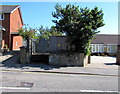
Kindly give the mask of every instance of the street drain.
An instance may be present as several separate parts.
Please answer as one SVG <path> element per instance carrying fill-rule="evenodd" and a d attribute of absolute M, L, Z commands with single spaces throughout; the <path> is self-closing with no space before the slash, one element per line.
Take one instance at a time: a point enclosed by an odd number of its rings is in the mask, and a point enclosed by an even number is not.
<path fill-rule="evenodd" d="M 29 88 L 33 87 L 34 83 L 22 82 L 21 81 L 20 86 L 17 87 L 25 87 Z"/>

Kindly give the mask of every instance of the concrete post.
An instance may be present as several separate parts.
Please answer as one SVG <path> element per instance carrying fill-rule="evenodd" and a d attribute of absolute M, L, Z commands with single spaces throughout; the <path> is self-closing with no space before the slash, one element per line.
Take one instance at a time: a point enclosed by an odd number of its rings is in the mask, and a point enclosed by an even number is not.
<path fill-rule="evenodd" d="M 20 62 L 21 64 L 25 64 L 30 63 L 31 54 L 30 53 L 28 49 L 26 49 L 28 48 L 23 46 L 21 47 L 20 48 Z"/>
<path fill-rule="evenodd" d="M 22 64 L 26 64 L 26 47 L 22 46 L 21 48 L 20 46 L 20 63 Z"/>
<path fill-rule="evenodd" d="M 27 49 L 26 54 L 26 63 L 30 63 L 31 55 L 31 51 L 30 53 Z"/>

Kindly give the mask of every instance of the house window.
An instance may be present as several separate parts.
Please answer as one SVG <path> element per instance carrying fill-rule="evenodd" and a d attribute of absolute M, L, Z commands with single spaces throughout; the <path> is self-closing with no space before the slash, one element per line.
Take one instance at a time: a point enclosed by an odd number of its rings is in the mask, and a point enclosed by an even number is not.
<path fill-rule="evenodd" d="M 18 42 L 16 42 L 16 47 L 18 44 Z"/>
<path fill-rule="evenodd" d="M 4 14 L 0 14 L 0 20 L 4 20 Z"/>

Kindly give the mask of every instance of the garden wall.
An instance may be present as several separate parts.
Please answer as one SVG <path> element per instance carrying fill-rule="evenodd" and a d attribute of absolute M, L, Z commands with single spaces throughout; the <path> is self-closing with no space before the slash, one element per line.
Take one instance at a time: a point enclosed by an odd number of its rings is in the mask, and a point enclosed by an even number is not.
<path fill-rule="evenodd" d="M 79 53 L 69 54 L 68 55 L 65 53 L 50 53 L 49 56 L 49 64 L 52 65 L 66 66 L 79 66 L 83 67 L 88 64 L 88 56 L 84 56 L 84 54 L 83 53 Z"/>
<path fill-rule="evenodd" d="M 23 46 L 21 47 L 20 48 L 20 62 L 21 64 L 25 64 L 30 63 L 31 53 L 31 52 L 26 49 L 28 48 Z"/>

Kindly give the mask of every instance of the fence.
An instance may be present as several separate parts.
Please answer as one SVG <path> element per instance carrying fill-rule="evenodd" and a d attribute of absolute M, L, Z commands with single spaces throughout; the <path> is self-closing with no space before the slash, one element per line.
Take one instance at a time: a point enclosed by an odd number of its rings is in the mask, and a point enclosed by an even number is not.
<path fill-rule="evenodd" d="M 70 45 L 68 40 L 66 36 L 52 36 L 51 38 L 50 36 L 49 44 L 50 42 L 49 47 L 49 52 L 53 52 L 66 51 L 70 49 Z"/>
<path fill-rule="evenodd" d="M 32 41 L 32 48 L 33 52 L 39 53 L 43 53 L 56 52 L 65 51 L 70 49 L 70 47 L 67 37 L 63 36 L 51 36 L 50 39 L 46 39 L 42 38 L 41 39 Z"/>
<path fill-rule="evenodd" d="M 34 40 L 30 41 L 32 40 L 29 40 L 29 51 L 27 50 L 28 46 L 26 47 L 21 47 L 20 56 L 20 62 L 24 64 L 29 63 L 30 61 L 31 55 L 33 55 L 29 53 L 36 51 L 34 52 L 39 53 L 45 53 L 50 52 L 49 57 L 49 64 L 57 65 L 58 64 L 63 65 L 67 66 L 65 65 L 80 66 L 85 66 L 89 61 L 88 62 L 88 57 L 85 58 L 84 55 L 84 53 L 74 53 L 74 56 L 72 53 L 72 55 L 64 53 L 60 54 L 62 53 L 55 53 L 57 52 L 66 51 L 71 49 L 69 42 L 67 37 L 63 36 L 55 37 L 57 36 L 53 36 L 48 40 L 44 39 Z M 61 63 L 58 63 L 59 62 Z"/>
<path fill-rule="evenodd" d="M 34 43 L 33 41 L 34 46 L 35 45 L 34 49 L 36 52 L 37 53 L 47 53 L 49 50 L 49 40 L 42 38 L 38 40 Z"/>

